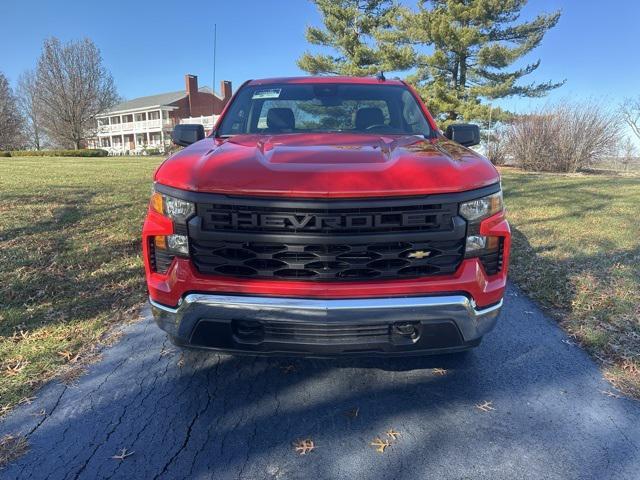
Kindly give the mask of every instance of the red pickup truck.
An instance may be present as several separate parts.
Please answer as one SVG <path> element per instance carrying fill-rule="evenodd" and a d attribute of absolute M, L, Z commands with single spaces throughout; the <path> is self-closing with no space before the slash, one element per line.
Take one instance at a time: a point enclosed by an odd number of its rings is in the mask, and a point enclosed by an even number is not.
<path fill-rule="evenodd" d="M 379 78 L 308 77 L 251 80 L 238 90 L 207 138 L 201 125 L 177 125 L 172 140 L 185 148 L 167 159 L 155 172 L 153 192 L 143 230 L 143 251 L 150 301 L 156 322 L 177 345 L 240 353 L 323 356 L 344 355 L 401 355 L 458 352 L 478 345 L 483 336 L 494 327 L 502 306 L 509 258 L 510 230 L 505 218 L 499 173 L 487 159 L 466 147 L 479 144 L 479 127 L 467 124 L 452 125 L 442 134 L 416 92 L 402 81 Z"/>

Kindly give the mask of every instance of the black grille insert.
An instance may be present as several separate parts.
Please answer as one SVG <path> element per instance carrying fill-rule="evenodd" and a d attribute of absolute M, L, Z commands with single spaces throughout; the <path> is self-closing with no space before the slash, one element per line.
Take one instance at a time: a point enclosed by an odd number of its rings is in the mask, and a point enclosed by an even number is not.
<path fill-rule="evenodd" d="M 226 244 L 221 248 L 221 243 L 196 240 L 191 240 L 192 258 L 197 268 L 201 273 L 246 276 L 268 278 L 297 279 L 346 280 L 377 278 L 400 278 L 414 276 L 454 273 L 463 257 L 464 237 L 456 240 L 424 242 L 400 242 L 395 249 L 387 243 L 379 248 L 375 245 L 362 244 L 346 245 L 308 245 L 291 243 L 273 244 L 263 244 L 254 242 Z M 410 258 L 418 252 L 421 258 Z"/>

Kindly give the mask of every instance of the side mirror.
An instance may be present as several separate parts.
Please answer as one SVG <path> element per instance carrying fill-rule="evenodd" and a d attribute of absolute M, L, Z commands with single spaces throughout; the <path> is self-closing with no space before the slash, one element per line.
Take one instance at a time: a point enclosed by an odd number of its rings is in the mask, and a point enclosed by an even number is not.
<path fill-rule="evenodd" d="M 447 127 L 445 134 L 446 137 L 466 147 L 477 145 L 480 143 L 480 130 L 478 125 L 470 124 L 452 124 Z"/>
<path fill-rule="evenodd" d="M 179 124 L 174 127 L 172 134 L 172 140 L 174 144 L 182 146 L 187 146 L 205 138 L 205 133 L 203 125 L 199 124 Z"/>

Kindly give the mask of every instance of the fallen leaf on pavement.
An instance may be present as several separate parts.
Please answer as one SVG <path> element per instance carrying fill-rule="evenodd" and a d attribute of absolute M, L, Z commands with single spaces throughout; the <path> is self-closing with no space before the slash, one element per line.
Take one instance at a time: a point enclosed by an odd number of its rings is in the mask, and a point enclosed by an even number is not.
<path fill-rule="evenodd" d="M 385 449 L 390 446 L 390 442 L 387 440 L 383 440 L 379 437 L 377 437 L 369 444 L 372 446 L 376 447 L 376 451 L 379 453 L 384 453 Z"/>
<path fill-rule="evenodd" d="M 301 455 L 304 455 L 310 452 L 315 449 L 315 445 L 313 441 L 310 439 L 303 439 L 305 440 L 300 440 L 294 443 L 294 447 L 296 452 L 297 452 Z"/>
<path fill-rule="evenodd" d="M 446 369 L 439 368 L 435 368 L 434 370 L 433 368 L 433 373 L 437 375 L 442 375 L 440 376 L 446 375 L 447 371 Z"/>
<path fill-rule="evenodd" d="M 354 408 L 344 412 L 345 415 L 350 418 L 357 418 L 359 414 L 359 407 L 356 407 Z"/>
<path fill-rule="evenodd" d="M 601 390 L 601 394 L 602 392 L 603 394 L 613 398 L 621 398 L 621 396 L 613 392 L 609 391 Z"/>
<path fill-rule="evenodd" d="M 400 432 L 395 431 L 392 429 L 391 429 L 386 432 L 386 435 L 392 439 L 392 440 L 396 440 L 397 438 L 400 434 Z"/>
<path fill-rule="evenodd" d="M 136 452 L 130 452 L 125 448 L 120 449 L 120 453 L 111 457 L 113 459 L 119 460 L 123 460 L 130 456 L 134 454 Z"/>
<path fill-rule="evenodd" d="M 475 406 L 476 408 L 484 412 L 488 412 L 496 409 L 492 406 L 492 401 L 486 401 L 478 405 L 477 403 Z"/>

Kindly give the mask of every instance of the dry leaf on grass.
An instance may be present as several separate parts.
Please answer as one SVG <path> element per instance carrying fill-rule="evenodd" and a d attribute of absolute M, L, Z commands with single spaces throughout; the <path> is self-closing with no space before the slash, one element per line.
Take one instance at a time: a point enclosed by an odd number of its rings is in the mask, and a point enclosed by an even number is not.
<path fill-rule="evenodd" d="M 28 450 L 28 443 L 25 437 L 22 436 L 6 435 L 0 439 L 0 469 L 9 463 L 23 455 Z"/>
<path fill-rule="evenodd" d="M 6 376 L 11 377 L 19 375 L 22 371 L 28 364 L 30 362 L 23 360 L 14 360 L 9 362 L 5 368 L 4 372 Z"/>
<path fill-rule="evenodd" d="M 295 451 L 301 455 L 305 455 L 310 452 L 316 448 L 314 442 L 310 439 L 303 439 L 305 440 L 300 440 L 294 443 L 294 447 Z"/>
<path fill-rule="evenodd" d="M 68 351 L 59 351 L 58 354 L 60 356 L 66 360 L 69 361 L 72 357 L 73 356 L 72 352 Z"/>

